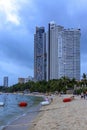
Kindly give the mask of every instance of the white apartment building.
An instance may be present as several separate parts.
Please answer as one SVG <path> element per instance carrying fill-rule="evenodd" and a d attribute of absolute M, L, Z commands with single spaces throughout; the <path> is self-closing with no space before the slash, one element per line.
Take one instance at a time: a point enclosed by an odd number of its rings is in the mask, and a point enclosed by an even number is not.
<path fill-rule="evenodd" d="M 64 27 L 62 26 L 57 25 L 53 22 L 51 22 L 50 24 L 49 22 L 48 32 L 46 37 L 47 57 L 47 80 L 53 79 L 57 79 L 63 77 L 61 76 L 66 76 L 72 79 L 73 78 L 77 79 L 78 81 L 80 78 L 80 38 L 81 34 L 80 33 L 80 29 L 64 29 Z"/>

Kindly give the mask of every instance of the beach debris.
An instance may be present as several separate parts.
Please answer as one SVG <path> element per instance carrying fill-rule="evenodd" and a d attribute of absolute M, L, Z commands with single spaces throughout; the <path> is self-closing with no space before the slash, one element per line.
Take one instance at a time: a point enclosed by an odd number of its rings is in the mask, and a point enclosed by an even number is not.
<path fill-rule="evenodd" d="M 21 107 L 26 107 L 28 105 L 27 102 L 20 102 L 18 105 Z"/>

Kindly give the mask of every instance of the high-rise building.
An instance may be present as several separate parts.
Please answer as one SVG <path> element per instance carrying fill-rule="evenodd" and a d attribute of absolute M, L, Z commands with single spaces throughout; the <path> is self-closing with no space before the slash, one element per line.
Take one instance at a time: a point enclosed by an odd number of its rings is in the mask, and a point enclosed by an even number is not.
<path fill-rule="evenodd" d="M 46 35 L 44 27 L 36 27 L 36 33 L 34 35 L 34 77 L 35 81 L 46 80 Z"/>
<path fill-rule="evenodd" d="M 6 75 L 4 78 L 3 85 L 4 87 L 8 87 L 8 77 Z"/>
<path fill-rule="evenodd" d="M 53 22 L 52 22 L 50 23 L 49 24 L 47 38 L 46 42 L 47 44 L 47 80 L 53 79 L 57 79 L 62 77 L 65 76 L 66 76 L 72 79 L 73 78 L 77 79 L 78 81 L 80 78 L 80 34 L 81 36 L 80 31 L 80 29 L 64 29 L 64 27 L 62 26 L 57 25 Z"/>

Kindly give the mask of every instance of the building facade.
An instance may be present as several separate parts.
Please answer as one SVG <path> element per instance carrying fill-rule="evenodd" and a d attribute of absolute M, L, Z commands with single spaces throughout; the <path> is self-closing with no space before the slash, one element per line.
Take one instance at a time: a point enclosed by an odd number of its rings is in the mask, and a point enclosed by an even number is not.
<path fill-rule="evenodd" d="M 24 78 L 20 77 L 22 78 L 18 78 L 18 83 L 23 84 L 21 83 L 25 83 L 25 78 Z"/>
<path fill-rule="evenodd" d="M 44 27 L 36 27 L 36 33 L 34 35 L 34 77 L 35 81 L 47 80 L 46 79 L 46 35 Z"/>
<path fill-rule="evenodd" d="M 50 24 L 49 22 L 48 28 L 47 41 L 46 39 L 47 43 L 47 80 L 53 79 L 57 79 L 62 77 L 65 76 L 66 76 L 72 79 L 73 78 L 78 79 L 76 80 L 80 80 L 80 34 L 81 36 L 80 31 L 80 29 L 64 29 L 64 27 L 62 26 L 57 25 L 53 22 L 51 22 Z"/>
<path fill-rule="evenodd" d="M 27 76 L 29 77 L 25 78 L 25 83 L 29 82 L 30 81 L 34 81 L 34 78 L 31 76 Z"/>

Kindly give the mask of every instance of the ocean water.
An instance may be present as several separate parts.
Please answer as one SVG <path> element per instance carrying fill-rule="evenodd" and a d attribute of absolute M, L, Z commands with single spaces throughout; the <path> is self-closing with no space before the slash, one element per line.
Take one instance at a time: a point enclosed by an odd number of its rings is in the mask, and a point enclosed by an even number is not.
<path fill-rule="evenodd" d="M 33 96 L 24 95 L 16 94 L 0 94 L 0 102 L 4 102 L 5 104 L 4 106 L 0 106 L 0 130 L 1 130 L 6 126 L 15 120 L 22 116 L 28 114 L 26 113 L 30 113 L 29 112 L 34 114 L 35 111 L 39 111 L 40 105 L 40 103 L 43 99 L 39 97 Z M 19 107 L 18 103 L 22 101 L 24 101 L 28 103 L 27 107 Z"/>

